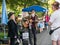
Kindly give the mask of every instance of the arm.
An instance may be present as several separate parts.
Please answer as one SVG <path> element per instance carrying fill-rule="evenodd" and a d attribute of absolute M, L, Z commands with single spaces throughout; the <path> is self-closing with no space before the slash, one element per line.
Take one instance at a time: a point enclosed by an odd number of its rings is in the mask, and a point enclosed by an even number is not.
<path fill-rule="evenodd" d="M 48 23 L 50 27 L 53 23 L 54 23 L 57 17 L 56 15 L 58 14 L 55 13 L 53 14 L 52 14 Z"/>
<path fill-rule="evenodd" d="M 38 16 L 36 14 L 35 19 L 35 21 L 38 22 Z"/>
<path fill-rule="evenodd" d="M 15 25 L 13 21 L 13 19 L 10 23 L 11 27 L 11 30 L 13 34 L 13 38 L 14 36 L 16 39 L 17 35 L 16 28 L 18 27 L 15 27 Z"/>
<path fill-rule="evenodd" d="M 53 24 L 50 22 L 48 22 L 49 26 L 51 26 Z"/>

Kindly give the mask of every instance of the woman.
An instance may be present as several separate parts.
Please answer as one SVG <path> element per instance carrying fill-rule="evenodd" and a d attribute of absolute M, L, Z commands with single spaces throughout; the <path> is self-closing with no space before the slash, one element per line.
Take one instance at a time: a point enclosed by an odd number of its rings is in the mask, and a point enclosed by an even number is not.
<path fill-rule="evenodd" d="M 51 34 L 52 45 L 60 45 L 60 28 L 57 27 L 60 27 L 60 9 L 59 9 L 59 3 L 58 2 L 55 2 L 52 4 L 52 8 L 54 12 L 52 14 L 50 18 L 49 24 L 51 26 L 51 30 L 53 30 L 56 29 L 55 31 Z M 57 29 L 56 28 L 57 28 Z"/>
<path fill-rule="evenodd" d="M 17 23 L 16 25 L 15 17 L 13 12 L 10 12 L 8 15 L 9 20 L 8 23 L 8 37 L 10 37 L 10 45 L 15 45 L 15 41 L 18 36 Z"/>
<path fill-rule="evenodd" d="M 45 26 L 48 31 L 48 23 L 50 18 L 48 14 L 48 12 L 46 12 L 45 15 Z"/>

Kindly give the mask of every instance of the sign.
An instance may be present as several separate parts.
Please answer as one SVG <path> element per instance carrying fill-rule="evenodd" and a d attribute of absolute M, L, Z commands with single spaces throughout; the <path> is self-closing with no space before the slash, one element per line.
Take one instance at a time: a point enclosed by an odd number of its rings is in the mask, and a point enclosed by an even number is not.
<path fill-rule="evenodd" d="M 26 32 L 24 33 L 23 34 L 23 39 L 28 39 L 29 38 L 29 34 L 30 33 Z"/>

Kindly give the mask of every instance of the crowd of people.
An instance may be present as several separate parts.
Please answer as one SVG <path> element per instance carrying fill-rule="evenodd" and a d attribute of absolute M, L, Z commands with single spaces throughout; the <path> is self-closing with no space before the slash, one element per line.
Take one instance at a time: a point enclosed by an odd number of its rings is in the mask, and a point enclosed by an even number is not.
<path fill-rule="evenodd" d="M 13 12 L 11 12 L 8 14 L 9 21 L 8 21 L 8 37 L 10 37 L 10 45 L 15 45 L 15 41 L 18 38 L 18 29 L 20 28 L 20 29 L 25 29 L 25 28 L 29 30 L 29 40 L 31 45 L 32 45 L 32 40 L 31 40 L 31 30 L 34 37 L 34 45 L 36 45 L 36 23 L 37 23 L 37 20 L 38 18 L 37 18 L 37 15 L 36 15 L 34 10 L 31 11 L 31 15 L 27 17 L 27 16 L 23 16 L 22 21 L 21 21 L 21 25 L 19 24 L 19 26 L 18 26 L 18 23 L 16 21 L 17 18 L 16 19 Z M 20 31 L 20 34 L 22 34 L 22 30 Z M 23 45 L 26 45 L 23 43 Z M 23 41 L 23 38 L 22 41 Z M 20 27 L 18 28 L 18 27 Z M 25 15 L 25 14 L 24 14 Z M 21 36 L 22 37 L 22 36 Z"/>
<path fill-rule="evenodd" d="M 42 17 L 42 18 L 38 20 L 38 25 L 37 23 L 38 28 L 40 31 L 41 32 L 44 30 L 48 30 L 48 24 L 50 17 L 47 13 Z"/>
<path fill-rule="evenodd" d="M 22 40 L 22 35 L 21 37 L 22 33 L 22 27 L 23 29 L 27 28 L 29 31 L 29 36 L 30 44 L 32 45 L 32 43 L 31 39 L 32 41 L 31 36 L 31 31 L 34 37 L 34 45 L 36 45 L 36 39 L 37 41 L 36 37 L 36 33 L 39 29 L 40 31 L 38 32 L 42 32 L 45 27 L 45 24 L 49 21 L 44 21 L 48 19 L 46 18 L 49 18 L 47 14 L 44 18 L 43 16 L 42 19 L 38 19 L 38 17 L 33 9 L 28 15 L 28 12 L 24 12 L 22 15 L 23 18 L 19 18 L 19 14 L 18 17 L 15 17 L 14 13 L 12 12 L 11 11 L 8 15 L 9 22 L 8 20 L 8 37 L 10 37 L 10 44 L 12 45 L 16 44 L 14 43 L 16 39 L 17 37 L 18 39 L 18 29 L 20 32 L 20 36 Z"/>
<path fill-rule="evenodd" d="M 51 30 L 56 30 L 54 31 L 53 31 L 52 35 L 51 33 L 52 45 L 57 45 L 57 41 L 58 43 L 58 45 L 60 45 L 60 29 L 57 27 L 60 27 L 60 14 L 59 3 L 58 2 L 54 2 L 52 5 L 52 7 L 54 11 L 52 15 L 51 14 L 51 18 L 50 16 L 49 18 L 48 11 L 40 20 L 36 14 L 35 10 L 32 9 L 30 13 L 26 12 L 23 12 L 22 17 L 22 19 L 18 18 L 20 16 L 16 17 L 15 16 L 13 12 L 10 12 L 8 15 L 9 20 L 8 23 L 8 37 L 10 37 L 10 45 L 15 45 L 15 42 L 18 37 L 19 39 L 18 32 L 19 29 L 20 33 L 20 37 L 22 40 L 23 43 L 22 32 L 22 31 L 26 29 L 27 31 L 28 29 L 29 35 L 29 41 L 30 45 L 33 45 L 32 42 L 31 36 L 31 32 L 32 32 L 34 39 L 33 37 L 34 41 L 33 39 L 34 45 L 36 45 L 37 45 L 37 41 L 36 32 L 38 29 L 41 33 L 45 28 L 48 28 L 48 25 L 51 27 L 50 34 L 52 31 Z M 25 45 L 24 42 L 23 45 Z M 17 20 L 18 20 L 18 21 L 17 22 Z M 18 24 L 18 22 L 19 22 L 19 23 Z M 57 28 L 58 29 L 56 29 L 56 28 Z"/>
<path fill-rule="evenodd" d="M 34 45 L 36 45 L 37 38 L 36 40 L 37 36 L 36 38 L 36 33 L 39 29 L 40 31 L 38 32 L 42 32 L 46 26 L 44 25 L 48 25 L 47 24 L 49 20 L 47 19 L 49 19 L 48 15 L 43 16 L 42 19 L 38 19 L 38 16 L 37 16 L 35 11 L 32 9 L 33 10 L 29 13 L 27 12 L 23 12 L 22 17 L 23 18 L 19 18 L 19 14 L 18 17 L 15 17 L 14 13 L 12 12 L 11 11 L 8 15 L 9 22 L 8 20 L 8 37 L 10 37 L 10 45 L 15 45 L 15 41 L 18 37 L 18 29 L 20 32 L 20 37 L 22 40 L 22 30 L 26 28 L 29 30 L 29 40 L 31 45 L 32 45 L 31 32 L 32 32 L 34 39 Z M 23 43 L 23 45 L 24 45 L 24 44 Z"/>

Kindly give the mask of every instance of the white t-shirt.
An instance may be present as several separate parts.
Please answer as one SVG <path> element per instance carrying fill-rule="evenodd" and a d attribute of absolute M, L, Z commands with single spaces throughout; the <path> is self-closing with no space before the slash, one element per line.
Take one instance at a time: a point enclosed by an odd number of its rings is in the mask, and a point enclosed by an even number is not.
<path fill-rule="evenodd" d="M 60 26 L 60 9 L 57 10 L 51 15 L 49 23 L 50 21 L 52 23 L 51 28 L 52 29 L 54 29 Z"/>

